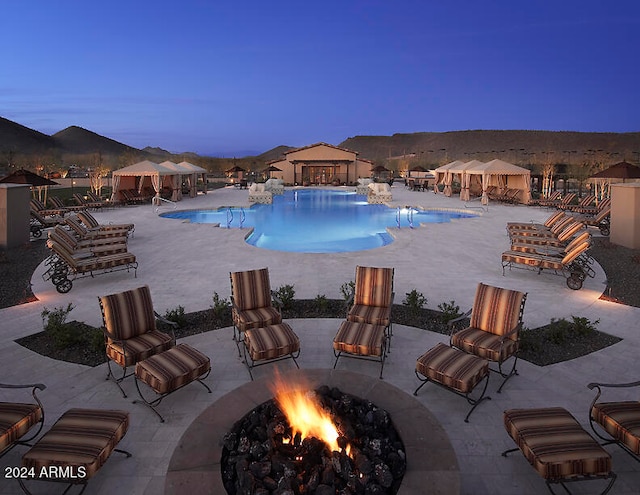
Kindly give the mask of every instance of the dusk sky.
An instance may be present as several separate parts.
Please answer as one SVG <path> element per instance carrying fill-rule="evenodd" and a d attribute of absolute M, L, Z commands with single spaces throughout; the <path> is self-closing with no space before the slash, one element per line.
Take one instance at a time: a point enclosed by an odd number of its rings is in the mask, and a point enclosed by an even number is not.
<path fill-rule="evenodd" d="M 107 1 L 37 0 L 2 2 L 2 28 L 0 32 L 0 116 L 50 135 L 74 124 L 135 147 L 156 146 L 175 152 L 194 151 L 200 154 L 222 156 L 265 151 L 279 145 L 302 146 L 321 141 L 336 144 L 351 136 L 478 129 L 521 129 L 620 132 L 640 131 L 640 0 L 484 0 L 265 1 L 259 0 Z"/>

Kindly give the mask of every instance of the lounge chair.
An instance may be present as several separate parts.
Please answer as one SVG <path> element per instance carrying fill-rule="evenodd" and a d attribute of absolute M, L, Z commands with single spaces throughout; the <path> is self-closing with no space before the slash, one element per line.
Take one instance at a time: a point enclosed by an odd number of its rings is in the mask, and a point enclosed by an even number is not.
<path fill-rule="evenodd" d="M 100 224 L 91 213 L 86 211 L 82 212 L 78 212 L 77 216 L 80 220 L 90 232 L 93 231 L 103 232 L 106 231 L 119 230 L 121 231 L 125 230 L 131 233 L 135 230 L 135 226 L 133 223 L 121 224 Z"/>
<path fill-rule="evenodd" d="M 84 240 L 80 241 L 59 225 L 49 232 L 48 238 L 62 246 L 71 253 L 74 258 L 79 259 L 97 256 L 101 256 L 118 253 L 123 253 L 128 251 L 128 247 L 126 243 L 122 242 L 113 243 L 110 239 Z"/>
<path fill-rule="evenodd" d="M 268 268 L 239 272 L 230 272 L 232 313 L 232 317 L 234 328 L 234 339 L 238 348 L 239 357 L 241 344 L 245 363 L 249 371 L 251 379 L 253 379 L 252 369 L 257 366 L 284 359 L 291 358 L 298 368 L 297 358 L 300 352 L 300 342 L 298 337 L 288 324 L 282 322 L 281 312 L 272 304 L 272 296 Z"/>
<path fill-rule="evenodd" d="M 384 363 L 390 344 L 392 333 L 391 312 L 394 296 L 393 288 L 394 268 L 367 267 L 356 266 L 356 274 L 355 287 L 352 304 L 347 312 L 346 321 L 342 323 L 333 341 L 334 354 L 336 358 L 334 365 L 334 369 L 340 357 L 344 354 L 345 356 L 378 361 L 381 363 L 380 378 L 382 378 Z"/>
<path fill-rule="evenodd" d="M 53 216 L 59 216 L 63 217 L 69 211 L 66 209 L 55 208 L 53 209 L 47 208 L 40 200 L 33 198 L 30 201 L 30 206 L 31 210 L 35 211 L 44 217 Z"/>
<path fill-rule="evenodd" d="M 517 244 L 531 244 L 536 245 L 561 247 L 566 246 L 576 234 L 584 228 L 584 224 L 582 222 L 572 221 L 561 231 L 557 235 L 553 233 L 549 233 L 545 235 L 540 234 L 536 236 L 532 235 L 528 236 L 518 235 L 513 235 L 511 238 L 512 245 Z"/>
<path fill-rule="evenodd" d="M 452 333 L 450 339 L 450 346 L 497 364 L 497 369 L 489 367 L 490 371 L 496 372 L 503 377 L 503 382 L 497 390 L 499 394 L 503 387 L 510 378 L 518 373 L 516 368 L 520 343 L 520 332 L 522 328 L 522 320 L 527 294 L 519 291 L 501 288 L 479 283 L 477 287 L 473 306 L 468 312 L 450 322 Z M 469 327 L 456 330 L 456 325 L 470 317 Z M 509 372 L 503 371 L 503 364 L 513 357 L 513 364 Z"/>
<path fill-rule="evenodd" d="M 43 216 L 35 210 L 30 209 L 30 232 L 33 236 L 37 238 L 41 237 L 43 230 L 49 228 L 66 223 L 62 217 L 58 215 Z"/>
<path fill-rule="evenodd" d="M 545 204 L 546 207 L 553 207 L 561 209 L 565 209 L 576 197 L 578 195 L 575 193 L 569 193 L 566 195 L 556 200 L 550 201 Z"/>
<path fill-rule="evenodd" d="M 547 204 L 556 200 L 560 198 L 561 192 L 562 191 L 553 191 L 548 197 L 544 198 L 540 198 L 536 200 L 533 200 L 529 203 L 530 205 L 547 206 Z"/>
<path fill-rule="evenodd" d="M 549 270 L 553 270 L 556 275 L 563 275 L 566 279 L 567 286 L 574 290 L 579 290 L 587 276 L 591 277 L 595 277 L 595 271 L 591 268 L 592 260 L 586 254 L 590 246 L 590 241 L 584 241 L 576 246 L 561 259 L 555 256 L 548 256 L 517 251 L 506 251 L 502 253 L 502 268 L 504 277 L 506 267 L 512 268 L 513 267 L 533 269 L 540 273 L 545 269 Z"/>
<path fill-rule="evenodd" d="M 569 205 L 564 209 L 573 212 L 580 212 L 586 208 L 590 208 L 592 204 L 596 199 L 595 195 L 590 194 L 585 196 L 575 205 Z"/>
<path fill-rule="evenodd" d="M 533 229 L 517 229 L 507 230 L 511 238 L 516 237 L 555 237 L 569 225 L 576 221 L 571 215 L 566 215 L 556 221 L 549 227 L 540 227 Z"/>
<path fill-rule="evenodd" d="M 525 242 L 514 242 L 511 246 L 511 251 L 516 251 L 547 256 L 563 257 L 575 247 L 580 244 L 586 241 L 591 243 L 591 234 L 585 229 L 568 242 L 565 246 L 535 243 L 536 244 Z"/>
<path fill-rule="evenodd" d="M 606 198 L 596 203 L 598 204 L 594 206 L 588 206 L 576 209 L 572 212 L 584 215 L 596 215 L 600 212 L 605 209 L 610 209 L 611 205 L 611 198 Z"/>
<path fill-rule="evenodd" d="M 68 212 L 75 212 L 79 211 L 86 210 L 86 206 L 71 206 L 65 205 L 63 201 L 59 197 L 50 195 L 48 199 L 53 208 L 57 208 L 61 210 L 65 210 Z"/>
<path fill-rule="evenodd" d="M 89 209 L 100 209 L 103 205 L 102 201 L 98 202 L 90 200 L 86 200 L 80 193 L 73 193 L 73 197 L 76 202 L 78 206 L 84 207 L 84 210 Z"/>
<path fill-rule="evenodd" d="M 80 278 L 122 270 L 133 270 L 136 275 L 138 265 L 135 255 L 126 251 L 102 256 L 95 255 L 78 258 L 64 246 L 49 238 L 47 245 L 55 256 L 43 276 L 44 280 L 51 280 L 59 293 L 68 293 L 73 285 L 73 280 Z"/>
<path fill-rule="evenodd" d="M 112 238 L 116 238 L 125 243 L 129 233 L 128 229 L 120 228 L 122 229 L 104 230 L 99 229 L 95 230 L 90 230 L 80 222 L 78 216 L 74 215 L 65 218 L 65 222 L 75 233 L 80 239 L 91 239 Z"/>
<path fill-rule="evenodd" d="M 100 197 L 91 190 L 88 190 L 86 193 L 87 197 L 89 198 L 90 202 L 95 203 L 101 204 L 102 207 L 106 207 L 113 206 L 112 202 L 107 200 L 105 200 Z"/>
<path fill-rule="evenodd" d="M 604 389 L 619 389 L 640 387 L 640 381 L 628 383 L 609 384 L 601 383 L 590 383 L 587 387 L 591 390 L 596 389 L 597 393 L 592 402 L 589 411 L 589 420 L 594 433 L 608 444 L 615 443 L 628 453 L 636 460 L 640 461 L 640 400 L 630 400 L 611 402 L 598 402 Z"/>
<path fill-rule="evenodd" d="M 555 223 L 559 221 L 567 215 L 564 211 L 557 211 L 547 218 L 544 223 L 526 222 L 508 222 L 506 227 L 509 234 L 519 231 L 524 230 L 529 230 L 550 229 Z"/>
<path fill-rule="evenodd" d="M 127 369 L 133 366 L 138 362 L 172 348 L 175 344 L 174 325 L 170 324 L 171 334 L 159 331 L 156 323 L 159 319 L 168 324 L 168 322 L 160 318 L 158 314 L 154 312 L 149 286 L 143 286 L 138 288 L 114 294 L 99 297 L 100 306 L 102 314 L 108 370 L 107 378 L 114 380 L 125 398 L 126 394 L 120 384 L 125 379 L 135 373 L 127 373 Z M 118 378 L 114 373 L 111 365 L 112 361 L 122 368 L 122 373 Z"/>
<path fill-rule="evenodd" d="M 596 227 L 600 230 L 601 235 L 605 236 L 609 236 L 610 232 L 610 222 L 611 208 L 610 206 L 600 210 L 596 215 L 583 215 L 575 217 L 586 224 L 584 225 Z"/>
<path fill-rule="evenodd" d="M 36 403 L 0 402 L 0 458 L 17 445 L 26 445 L 36 437 L 42 429 L 44 422 L 44 411 L 41 403 L 35 392 L 45 390 L 46 386 L 42 384 L 17 385 L 0 383 L 0 388 L 5 389 L 31 389 L 31 395 Z M 25 437 L 37 424 L 38 426 L 32 434 L 25 438 Z"/>

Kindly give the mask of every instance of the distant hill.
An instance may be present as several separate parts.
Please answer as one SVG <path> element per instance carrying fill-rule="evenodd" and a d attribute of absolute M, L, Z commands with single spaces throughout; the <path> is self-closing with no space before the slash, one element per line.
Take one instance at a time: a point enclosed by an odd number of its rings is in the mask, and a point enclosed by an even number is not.
<path fill-rule="evenodd" d="M 52 137 L 21 125 L 17 123 L 4 118 L 0 117 L 0 153 L 20 153 L 26 149 L 33 153 L 43 153 L 49 150 L 56 148 L 57 144 Z"/>
<path fill-rule="evenodd" d="M 139 151 L 132 147 L 77 126 L 71 126 L 54 134 L 52 137 L 64 151 L 81 154 L 100 152 L 104 154 L 115 155 L 119 155 L 128 152 Z"/>
<path fill-rule="evenodd" d="M 256 158 L 265 162 L 281 159 L 285 152 L 296 148 L 284 145 L 280 145 L 257 156 Z"/>
<path fill-rule="evenodd" d="M 640 132 L 628 133 L 601 133 L 557 131 L 495 130 L 470 130 L 438 133 L 422 132 L 407 134 L 395 134 L 391 136 L 357 136 L 348 138 L 337 146 L 357 151 L 361 157 L 373 160 L 382 160 L 394 157 L 413 155 L 425 163 L 439 163 L 456 160 L 468 161 L 474 159 L 484 161 L 496 158 L 522 164 L 541 163 L 548 159 L 558 163 L 579 163 L 587 155 L 599 154 L 606 157 L 611 161 L 637 161 L 640 153 Z"/>

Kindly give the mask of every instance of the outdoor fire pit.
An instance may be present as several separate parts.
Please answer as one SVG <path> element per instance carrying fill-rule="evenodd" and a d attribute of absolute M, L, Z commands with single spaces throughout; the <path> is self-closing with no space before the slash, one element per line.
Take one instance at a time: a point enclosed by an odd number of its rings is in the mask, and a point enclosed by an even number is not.
<path fill-rule="evenodd" d="M 165 494 L 239 494 L 252 493 L 259 495 L 287 493 L 332 494 L 368 494 L 459 493 L 460 483 L 456 457 L 445 431 L 431 413 L 411 395 L 379 379 L 348 371 L 332 370 L 294 370 L 282 375 L 275 394 L 273 380 L 264 379 L 246 383 L 222 397 L 204 411 L 186 430 L 175 449 L 166 475 Z M 291 397 L 294 389 L 319 406 L 331 420 L 334 430 L 328 435 L 336 441 L 321 440 L 319 433 L 307 431 L 304 425 L 293 425 L 280 396 Z M 293 412 L 306 418 L 306 413 Z"/>
<path fill-rule="evenodd" d="M 393 424 L 390 413 L 370 402 L 325 385 L 314 391 L 306 389 L 290 390 L 284 382 L 275 386 L 276 398 L 266 402 L 254 409 L 237 423 L 225 437 L 222 458 L 222 472 L 223 482 L 229 495 L 247 494 L 266 495 L 285 493 L 326 495 L 340 493 L 345 495 L 361 493 L 374 494 L 396 494 L 401 484 L 406 466 L 406 456 L 402 441 Z"/>

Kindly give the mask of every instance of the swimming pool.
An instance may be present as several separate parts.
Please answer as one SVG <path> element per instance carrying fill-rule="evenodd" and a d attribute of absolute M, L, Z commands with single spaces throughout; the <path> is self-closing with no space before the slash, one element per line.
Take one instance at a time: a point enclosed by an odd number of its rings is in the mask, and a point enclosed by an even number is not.
<path fill-rule="evenodd" d="M 272 204 L 258 204 L 248 208 L 231 207 L 214 210 L 188 210 L 163 213 L 162 217 L 186 220 L 196 223 L 218 223 L 221 228 L 253 228 L 253 232 L 246 238 L 246 242 L 260 248 L 290 252 L 321 253 L 350 252 L 378 248 L 389 244 L 394 241 L 387 228 L 419 228 L 420 224 L 448 222 L 452 219 L 476 217 L 475 213 L 452 210 L 425 210 L 413 208 L 391 208 L 385 205 L 367 203 L 366 197 L 346 191 L 311 189 L 286 190 L 284 195 L 274 195 Z"/>

